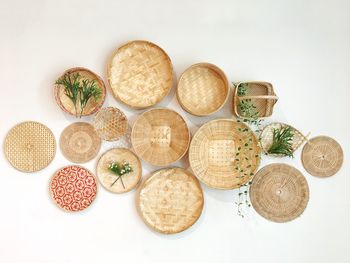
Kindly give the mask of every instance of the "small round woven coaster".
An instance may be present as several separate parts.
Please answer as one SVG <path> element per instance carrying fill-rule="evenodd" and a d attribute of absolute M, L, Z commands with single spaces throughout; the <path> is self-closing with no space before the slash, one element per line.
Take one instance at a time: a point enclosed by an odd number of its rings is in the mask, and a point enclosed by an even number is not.
<path fill-rule="evenodd" d="M 37 122 L 24 122 L 17 125 L 10 130 L 5 139 L 4 148 L 6 157 L 13 167 L 22 172 L 35 172 L 43 169 L 49 165 L 54 158 L 56 151 L 56 142 L 53 134 L 49 128 L 42 124 Z"/>
<path fill-rule="evenodd" d="M 101 144 L 101 140 L 95 130 L 93 126 L 87 123 L 82 122 L 78 122 L 70 125 L 62 132 L 60 140 L 60 147 L 63 154 L 69 161 L 76 163 L 82 163 L 87 162 L 91 160 L 96 157 L 100 149 Z"/>
<path fill-rule="evenodd" d="M 89 207 L 96 197 L 97 191 L 97 182 L 95 176 L 88 170 L 79 166 L 68 166 L 57 171 L 51 180 L 50 186 L 50 190 L 51 196 L 53 200 L 58 206 L 66 211 L 71 212 L 76 212 L 81 211 Z"/>
<path fill-rule="evenodd" d="M 309 190 L 307 181 L 300 171 L 293 167 L 285 164 L 271 164 L 258 171 L 253 180 L 250 190 L 250 199 L 255 210 L 263 217 L 271 221 L 281 223 L 290 221 L 300 216 L 306 208 L 309 198 Z"/>
<path fill-rule="evenodd" d="M 95 116 L 93 125 L 100 138 L 104 140 L 111 141 L 115 141 L 119 139 L 124 136 L 127 130 L 128 126 L 127 118 L 123 112 L 116 108 L 112 107 L 108 107 L 100 110 Z"/>
<path fill-rule="evenodd" d="M 343 151 L 341 147 L 338 142 L 331 138 L 326 136 L 319 136 L 311 139 L 306 143 L 303 149 L 301 158 L 304 167 L 306 171 L 310 174 L 314 176 L 323 177 L 327 177 L 335 175 L 340 169 L 343 163 Z"/>
<path fill-rule="evenodd" d="M 169 168 L 154 172 L 144 183 L 140 191 L 137 204 L 141 216 L 146 224 L 153 229 L 161 233 L 168 234 L 173 234 L 181 232 L 192 226 L 199 218 L 202 212 L 204 201 L 203 193 L 200 185 L 197 179 L 189 172 L 181 168 Z"/>
<path fill-rule="evenodd" d="M 141 180 L 142 172 L 142 168 L 141 163 L 138 157 L 133 153 L 129 150 L 124 148 L 116 148 L 110 150 L 103 154 L 99 161 L 97 165 L 97 175 L 101 184 L 108 190 L 114 193 L 124 193 L 130 191 L 136 187 Z M 120 177 L 109 170 L 109 166 L 113 163 L 116 163 L 122 166 L 124 163 L 128 163 L 132 169 L 132 172 L 124 175 Z"/>

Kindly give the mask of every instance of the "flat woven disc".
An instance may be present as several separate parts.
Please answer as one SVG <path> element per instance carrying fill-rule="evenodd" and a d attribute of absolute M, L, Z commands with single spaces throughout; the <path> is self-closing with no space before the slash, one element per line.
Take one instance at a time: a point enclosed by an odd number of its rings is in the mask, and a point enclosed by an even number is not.
<path fill-rule="evenodd" d="M 250 199 L 255 210 L 263 217 L 271 221 L 281 223 L 290 221 L 300 216 L 306 208 L 309 198 L 309 189 L 307 181 L 300 171 L 293 167 L 285 164 L 271 164 L 258 171 L 253 180 L 250 190 Z"/>
<path fill-rule="evenodd" d="M 25 122 L 17 125 L 10 130 L 5 140 L 4 148 L 6 157 L 13 167 L 23 172 L 35 172 L 43 169 L 49 165 L 54 158 L 56 151 L 56 142 L 53 134 L 49 128 L 42 124 L 37 122 Z"/>
<path fill-rule="evenodd" d="M 140 181 L 142 174 L 142 167 L 139 158 L 133 153 L 129 150 L 124 148 L 116 148 L 108 151 L 101 157 L 97 165 L 97 175 L 101 184 L 108 190 L 114 193 L 124 193 L 129 191 L 133 189 L 137 186 Z M 120 178 L 108 169 L 109 165 L 114 162 L 115 162 L 121 165 L 126 162 L 129 163 L 133 171 L 130 173 L 124 175 Z"/>
<path fill-rule="evenodd" d="M 97 192 L 97 182 L 95 176 L 91 172 L 84 168 L 77 166 L 69 166 L 58 170 L 53 177 L 50 184 L 50 190 L 51 196 L 53 200 L 58 206 L 66 211 L 73 212 L 77 212 L 85 209 L 90 206 L 93 201 L 95 200 Z"/>
<path fill-rule="evenodd" d="M 108 79 L 113 93 L 117 99 L 123 102 L 127 105 L 134 108 L 145 108 L 156 104 L 162 100 L 169 92 L 173 84 L 173 68 L 170 59 L 163 49 L 152 43 L 145 41 L 134 41 L 128 43 L 117 49 L 113 55 L 108 68 Z"/>
<path fill-rule="evenodd" d="M 331 138 L 326 136 L 319 136 L 309 140 L 305 145 L 302 152 L 302 162 L 304 167 L 307 172 L 314 176 L 324 177 L 328 177 L 336 174 L 340 169 L 343 163 L 343 151 L 341 147 L 338 142 Z"/>
<path fill-rule="evenodd" d="M 101 139 L 109 141 L 115 141 L 119 139 L 124 136 L 127 130 L 128 126 L 127 118 L 123 112 L 116 108 L 112 107 L 108 107 L 100 110 L 95 116 L 93 125 L 94 125 L 96 131 Z"/>
<path fill-rule="evenodd" d="M 198 219 L 201 215 L 204 203 L 204 199 L 201 187 L 197 179 L 189 172 L 181 168 L 170 168 L 157 171 L 152 174 L 150 178 L 145 181 L 139 195 L 138 206 L 141 216 L 147 225 L 157 231 L 166 234 L 174 234 L 185 230 L 192 226 Z"/>
<path fill-rule="evenodd" d="M 69 161 L 76 163 L 84 163 L 89 161 L 96 157 L 100 149 L 101 144 L 101 140 L 95 130 L 93 126 L 87 123 L 82 122 L 78 122 L 70 125 L 62 132 L 60 140 L 60 147 L 63 154 Z"/>

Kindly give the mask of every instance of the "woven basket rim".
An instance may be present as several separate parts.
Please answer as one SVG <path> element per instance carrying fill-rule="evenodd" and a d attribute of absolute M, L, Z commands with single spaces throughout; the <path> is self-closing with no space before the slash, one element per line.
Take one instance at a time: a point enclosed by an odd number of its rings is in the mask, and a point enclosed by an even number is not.
<path fill-rule="evenodd" d="M 199 116 L 199 117 L 212 115 L 213 114 L 219 111 L 223 108 L 227 101 L 229 96 L 230 90 L 230 85 L 226 75 L 223 70 L 214 64 L 206 62 L 199 62 L 197 63 L 192 65 L 184 70 L 184 71 L 180 76 L 179 80 L 177 82 L 176 90 L 176 94 L 177 100 L 182 108 L 189 113 L 195 116 Z M 202 114 L 197 112 L 194 112 L 183 104 L 180 98 L 179 93 L 179 88 L 181 84 L 181 82 L 186 73 L 196 67 L 204 67 L 209 68 L 213 70 L 220 75 L 220 76 L 224 82 L 226 90 L 226 96 L 222 103 L 220 107 L 219 107 L 215 110 L 209 113 Z"/>
<path fill-rule="evenodd" d="M 168 96 L 174 84 L 174 68 L 171 60 L 169 56 L 165 50 L 156 44 L 152 42 L 146 40 L 136 39 L 137 40 L 133 40 L 125 42 L 120 46 L 115 49 L 114 50 L 108 58 L 107 68 L 106 72 L 107 76 L 107 81 L 109 89 L 116 100 L 133 109 L 145 109 L 153 106 L 158 104 L 159 103 Z M 168 87 L 167 91 L 163 97 L 158 99 L 157 102 L 152 105 L 150 105 L 146 107 L 141 107 L 134 105 L 131 104 L 124 101 L 113 91 L 110 79 L 112 63 L 113 59 L 120 50 L 133 43 L 146 44 L 150 45 L 158 49 L 164 54 L 168 61 L 171 69 L 171 82 L 172 84 Z"/>

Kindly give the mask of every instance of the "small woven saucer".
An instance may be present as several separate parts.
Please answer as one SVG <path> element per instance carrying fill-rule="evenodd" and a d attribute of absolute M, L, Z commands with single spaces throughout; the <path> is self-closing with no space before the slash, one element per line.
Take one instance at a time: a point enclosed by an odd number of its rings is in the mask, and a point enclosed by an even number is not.
<path fill-rule="evenodd" d="M 309 189 L 307 181 L 300 171 L 290 165 L 284 164 L 271 164 L 258 171 L 253 180 L 250 190 L 250 199 L 255 210 L 263 217 L 271 221 L 281 223 L 290 221 L 300 216 L 306 208 L 309 198 Z"/>
<path fill-rule="evenodd" d="M 143 41 L 132 41 L 122 46 L 115 51 L 108 66 L 108 79 L 113 93 L 116 98 L 132 108 L 146 108 L 154 105 L 161 101 L 171 90 L 173 83 L 173 69 L 170 58 L 161 48 L 151 42 Z"/>
<path fill-rule="evenodd" d="M 141 180 L 142 172 L 142 168 L 141 163 L 138 157 L 133 153 L 129 150 L 124 148 L 116 148 L 110 150 L 103 154 L 99 161 L 97 165 L 97 175 L 102 185 L 108 190 L 114 193 L 124 193 L 130 191 L 136 187 Z M 123 164 L 125 162 L 129 163 L 132 169 L 132 172 L 123 176 L 119 178 L 113 173 L 108 169 L 109 165 L 114 162 L 119 164 Z"/>
<path fill-rule="evenodd" d="M 331 138 L 326 136 L 319 136 L 311 139 L 306 143 L 303 149 L 302 154 L 302 162 L 304 167 L 307 172 L 314 176 L 323 177 L 327 177 L 335 175 L 340 169 L 343 163 L 343 151 L 341 147 L 338 142 Z"/>
<path fill-rule="evenodd" d="M 177 97 L 180 104 L 186 111 L 194 115 L 201 116 L 207 116 L 221 109 L 228 97 L 229 91 L 229 86 L 228 81 L 223 71 L 213 64 L 205 63 L 199 63 L 194 65 L 193 65 L 183 73 L 179 80 L 177 90 Z"/>
<path fill-rule="evenodd" d="M 68 166 L 57 171 L 51 180 L 50 185 L 50 193 L 53 200 L 58 206 L 68 212 L 76 212 L 81 211 L 89 207 L 96 197 L 97 191 L 97 181 L 94 175 L 88 170 L 82 167 L 78 166 Z"/>
<path fill-rule="evenodd" d="M 147 225 L 154 230 L 164 234 L 173 234 L 181 232 L 191 227 L 199 218 L 202 212 L 204 201 L 203 193 L 200 185 L 197 179 L 189 172 L 181 168 L 169 168 L 154 172 L 143 184 L 138 197 L 137 203 L 138 209 L 142 218 Z"/>
<path fill-rule="evenodd" d="M 127 118 L 124 113 L 120 110 L 116 108 L 112 107 L 106 107 L 108 108 L 101 109 L 96 115 L 94 119 L 93 125 L 100 138 L 107 141 L 115 141 L 119 139 L 124 136 L 127 130 L 128 124 Z"/>
<path fill-rule="evenodd" d="M 60 147 L 63 154 L 69 161 L 76 163 L 84 163 L 89 161 L 96 157 L 100 149 L 101 144 L 101 140 L 95 130 L 93 126 L 87 123 L 82 122 L 78 122 L 72 124 L 65 128 L 61 135 L 60 142 Z"/>
<path fill-rule="evenodd" d="M 93 99 L 90 99 L 86 106 L 82 115 L 80 116 L 86 116 L 91 115 L 97 112 L 102 106 L 105 100 L 106 94 L 106 88 L 104 83 L 102 79 L 96 74 L 88 69 L 80 67 L 75 67 L 77 68 L 72 68 L 66 71 L 62 74 L 61 78 L 66 74 L 74 74 L 79 73 L 82 78 L 91 80 L 95 80 L 102 93 L 100 98 L 97 102 Z M 65 94 L 64 87 L 61 85 L 55 85 L 54 90 L 55 98 L 57 103 L 63 111 L 69 114 L 74 116 L 78 116 L 80 109 L 78 109 L 78 114 L 72 101 Z"/>
<path fill-rule="evenodd" d="M 6 157 L 13 167 L 22 172 L 35 172 L 43 169 L 49 165 L 54 158 L 56 151 L 56 142 L 53 134 L 49 128 L 42 124 L 37 122 L 24 122 L 17 125 L 10 130 L 5 139 L 4 148 Z"/>

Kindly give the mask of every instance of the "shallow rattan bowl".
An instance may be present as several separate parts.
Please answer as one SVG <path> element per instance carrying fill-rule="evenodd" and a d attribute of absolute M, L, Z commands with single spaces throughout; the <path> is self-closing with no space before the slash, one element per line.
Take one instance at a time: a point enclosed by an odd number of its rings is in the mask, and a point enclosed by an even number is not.
<path fill-rule="evenodd" d="M 237 122 L 231 119 L 218 119 L 205 124 L 197 131 L 192 140 L 189 152 L 189 159 L 191 167 L 194 173 L 203 183 L 212 188 L 225 190 L 237 188 L 249 181 L 251 177 L 255 173 L 259 166 L 260 162 L 260 149 L 258 145 L 258 141 L 253 131 L 247 126 L 241 122 Z"/>
<path fill-rule="evenodd" d="M 171 90 L 173 83 L 173 67 L 170 59 L 163 49 L 153 43 L 145 41 L 132 41 L 118 48 L 113 54 L 107 69 L 108 79 L 111 88 L 115 98 L 131 107 L 140 109 L 152 106 L 160 102 Z"/>
<path fill-rule="evenodd" d="M 228 97 L 229 91 L 229 86 L 227 78 L 222 70 L 213 64 L 205 63 L 199 63 L 194 65 L 193 65 L 182 74 L 178 82 L 177 91 L 177 97 L 179 102 L 183 109 L 192 114 L 198 116 L 207 116 L 221 109 Z"/>
<path fill-rule="evenodd" d="M 81 109 L 77 108 L 77 113 L 73 103 L 70 99 L 69 99 L 65 93 L 64 87 L 61 85 L 54 85 L 54 93 L 56 101 L 60 108 L 65 112 L 71 115 L 78 116 L 86 116 L 91 115 L 97 112 L 102 106 L 105 100 L 106 94 L 106 88 L 104 83 L 102 79 L 96 74 L 88 69 L 80 67 L 75 67 L 77 68 L 72 68 L 64 72 L 60 78 L 61 78 L 66 74 L 74 74 L 79 73 L 81 77 L 86 79 L 95 80 L 102 93 L 99 100 L 95 101 L 94 99 L 90 99 L 81 115 Z"/>
<path fill-rule="evenodd" d="M 131 140 L 133 147 L 136 153 L 140 158 L 149 163 L 158 166 L 165 166 L 181 159 L 185 154 L 187 152 L 190 140 L 190 132 L 184 119 L 175 111 L 163 108 L 158 108 L 147 111 L 138 117 L 132 129 Z"/>

